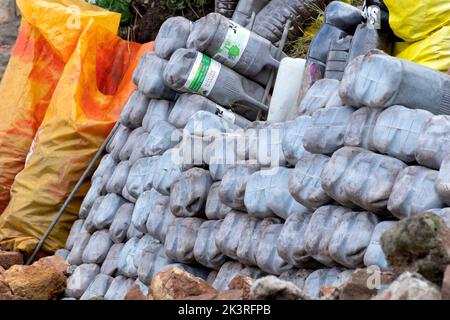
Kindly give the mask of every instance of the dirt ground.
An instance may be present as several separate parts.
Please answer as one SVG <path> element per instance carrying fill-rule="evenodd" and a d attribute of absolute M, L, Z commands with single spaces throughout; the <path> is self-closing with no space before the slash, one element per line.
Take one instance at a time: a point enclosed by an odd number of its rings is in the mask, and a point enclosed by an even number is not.
<path fill-rule="evenodd" d="M 15 42 L 17 36 L 20 19 L 17 14 L 14 0 L 0 0 L 0 81 L 2 77 L 5 70 L 11 54 L 12 48 Z"/>

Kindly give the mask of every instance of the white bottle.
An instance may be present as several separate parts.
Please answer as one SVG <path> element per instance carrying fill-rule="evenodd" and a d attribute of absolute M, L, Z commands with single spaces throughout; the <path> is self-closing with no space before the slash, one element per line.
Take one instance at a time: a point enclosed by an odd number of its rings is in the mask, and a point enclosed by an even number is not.
<path fill-rule="evenodd" d="M 300 58 L 296 59 L 287 57 L 282 60 L 279 69 L 271 101 L 267 120 L 269 121 L 280 122 L 294 119 L 294 116 L 298 103 L 299 92 L 303 76 L 306 61 Z"/>

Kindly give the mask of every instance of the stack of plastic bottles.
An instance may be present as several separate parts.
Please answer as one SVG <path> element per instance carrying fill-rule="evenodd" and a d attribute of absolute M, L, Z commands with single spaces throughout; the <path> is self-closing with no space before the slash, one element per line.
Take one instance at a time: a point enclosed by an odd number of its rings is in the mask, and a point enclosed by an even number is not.
<path fill-rule="evenodd" d="M 175 265 L 208 281 L 216 290 L 226 290 L 230 282 L 239 272 L 255 279 L 269 274 L 294 283 L 312 298 L 319 298 L 322 286 L 338 286 L 348 280 L 355 268 L 375 266 L 381 270 L 389 268 L 379 242 L 382 234 L 399 220 L 431 209 L 450 222 L 450 166 L 450 116 L 438 115 L 450 106 L 449 77 L 435 71 L 396 59 L 376 51 L 354 59 L 345 70 L 342 80 L 324 79 L 314 83 L 299 105 L 296 119 L 277 123 L 253 121 L 261 102 L 268 70 L 278 67 L 272 44 L 253 33 L 247 32 L 220 15 L 211 14 L 194 24 L 183 18 L 171 18 L 165 22 L 155 43 L 155 52 L 144 55 L 135 72 L 133 79 L 138 89 L 130 98 L 120 117 L 120 126 L 107 147 L 107 151 L 92 178 L 92 184 L 70 233 L 65 248 L 58 251 L 74 269 L 68 281 L 66 299 L 123 299 L 133 284 L 138 284 L 145 295 L 155 273 Z M 231 39 L 244 45 L 229 49 L 225 43 Z"/>

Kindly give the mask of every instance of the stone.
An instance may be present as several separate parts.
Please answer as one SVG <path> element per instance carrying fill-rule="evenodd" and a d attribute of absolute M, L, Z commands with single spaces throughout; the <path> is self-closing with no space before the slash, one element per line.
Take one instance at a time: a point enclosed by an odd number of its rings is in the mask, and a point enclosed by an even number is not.
<path fill-rule="evenodd" d="M 441 291 L 442 295 L 442 299 L 449 300 L 450 300 L 450 265 L 447 265 L 446 270 L 444 274 L 444 278 L 442 283 L 442 287 Z"/>
<path fill-rule="evenodd" d="M 212 294 L 216 293 L 216 290 L 210 286 L 207 282 L 199 278 L 195 277 L 191 274 L 181 269 L 175 267 L 164 270 L 155 275 L 152 281 L 150 288 L 153 296 L 155 300 L 174 300 L 181 299 L 192 296 L 198 296 L 204 294 Z"/>
<path fill-rule="evenodd" d="M 249 277 L 242 274 L 237 274 L 231 281 L 228 286 L 231 290 L 242 290 L 244 300 L 248 300 L 250 297 L 251 288 L 255 280 Z"/>
<path fill-rule="evenodd" d="M 33 264 L 33 265 L 38 266 L 46 267 L 46 266 L 55 268 L 58 271 L 65 275 L 67 273 L 69 265 L 62 256 L 49 256 L 47 257 L 42 258 Z"/>
<path fill-rule="evenodd" d="M 392 273 L 386 272 L 376 274 L 376 271 L 374 272 L 368 269 L 358 269 L 352 273 L 351 278 L 339 287 L 339 295 L 338 293 L 339 300 L 367 300 L 376 295 L 378 290 L 383 285 L 390 284 L 394 280 L 394 276 Z M 373 281 L 375 277 L 378 277 L 379 282 L 377 286 L 377 281 Z"/>
<path fill-rule="evenodd" d="M 0 295 L 3 294 L 12 294 L 11 290 L 8 285 L 4 282 L 0 280 Z"/>
<path fill-rule="evenodd" d="M 62 272 L 51 265 L 42 262 L 30 266 L 16 265 L 7 270 L 3 275 L 4 281 L 10 288 L 13 294 L 22 297 L 32 300 L 51 300 L 59 298 L 64 291 L 66 286 L 66 278 Z"/>
<path fill-rule="evenodd" d="M 398 277 L 384 292 L 374 297 L 372 300 L 441 300 L 441 293 L 438 286 L 428 281 L 419 274 L 415 273 L 405 272 Z"/>
<path fill-rule="evenodd" d="M 125 297 L 124 300 L 147 300 L 147 298 L 142 292 L 138 284 L 134 284 L 128 292 Z"/>
<path fill-rule="evenodd" d="M 292 283 L 285 281 L 279 279 L 274 276 L 269 276 L 261 278 L 255 281 L 251 288 L 250 300 L 309 300 L 309 298 L 304 294 L 302 290 Z"/>
<path fill-rule="evenodd" d="M 427 212 L 399 221 L 396 225 L 385 232 L 381 238 L 381 244 L 389 265 L 393 271 L 399 274 L 407 271 L 419 273 L 427 279 L 437 284 L 441 283 L 445 269 L 450 261 L 450 228 L 448 228 L 442 218 L 430 212 Z"/>
<path fill-rule="evenodd" d="M 325 300 L 337 300 L 339 296 L 339 288 L 338 288 L 334 286 L 324 286 L 320 288 L 320 299 Z"/>
<path fill-rule="evenodd" d="M 6 251 L 0 251 L 0 266 L 6 270 L 15 265 L 22 265 L 23 263 L 23 257 L 21 253 L 20 252 Z"/>

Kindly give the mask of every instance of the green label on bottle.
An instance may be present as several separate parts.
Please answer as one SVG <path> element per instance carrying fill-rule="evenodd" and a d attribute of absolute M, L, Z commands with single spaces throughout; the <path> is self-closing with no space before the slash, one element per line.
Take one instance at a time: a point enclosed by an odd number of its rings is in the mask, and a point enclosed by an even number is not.
<path fill-rule="evenodd" d="M 208 96 L 214 86 L 219 74 L 221 67 L 220 63 L 201 53 L 198 53 L 195 61 L 192 68 L 185 85 L 183 86 L 189 91 L 206 96 Z"/>
<path fill-rule="evenodd" d="M 246 29 L 232 21 L 230 21 L 228 30 L 224 41 L 218 51 L 214 56 L 214 60 L 215 59 L 232 68 L 238 63 L 242 56 L 247 46 L 250 36 L 250 31 Z"/>

